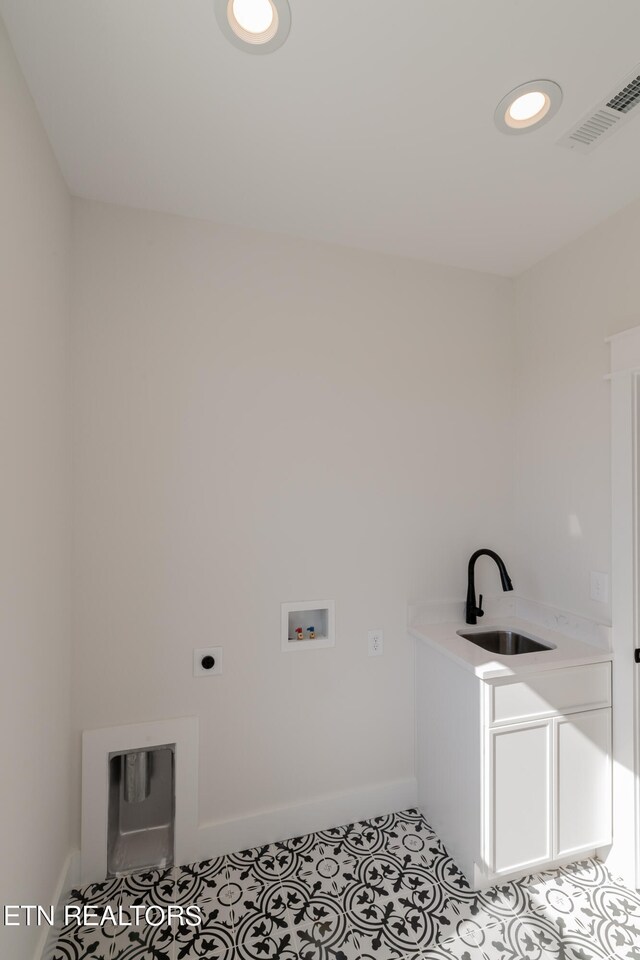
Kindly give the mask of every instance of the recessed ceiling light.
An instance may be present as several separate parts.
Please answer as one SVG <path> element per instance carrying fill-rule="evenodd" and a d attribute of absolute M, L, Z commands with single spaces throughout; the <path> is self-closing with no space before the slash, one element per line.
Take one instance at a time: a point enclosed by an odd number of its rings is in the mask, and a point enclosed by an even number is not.
<path fill-rule="evenodd" d="M 495 112 L 495 123 L 502 132 L 514 134 L 523 133 L 548 121 L 558 110 L 562 101 L 562 92 L 560 87 L 552 81 L 546 80 L 537 80 L 523 84 L 514 89 L 501 100 Z"/>
<path fill-rule="evenodd" d="M 291 24 L 291 14 L 287 0 L 215 0 L 216 17 L 223 32 L 234 45 L 246 52 L 257 53 L 266 53 L 271 52 L 281 46 L 287 38 Z"/>
<path fill-rule="evenodd" d="M 270 0 L 232 0 L 230 13 L 232 28 L 236 24 L 244 31 L 256 35 L 262 35 L 268 31 L 277 17 L 277 13 Z"/>
<path fill-rule="evenodd" d="M 548 110 L 550 103 L 549 97 L 545 94 L 539 91 L 532 91 L 532 92 L 521 95 L 510 105 L 508 112 L 508 121 L 527 121 L 537 118 L 542 119 L 540 115 Z"/>

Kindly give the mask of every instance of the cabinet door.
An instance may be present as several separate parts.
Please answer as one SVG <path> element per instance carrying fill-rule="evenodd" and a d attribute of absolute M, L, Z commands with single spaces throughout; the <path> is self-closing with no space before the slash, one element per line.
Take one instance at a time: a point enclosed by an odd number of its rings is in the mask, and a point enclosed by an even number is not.
<path fill-rule="evenodd" d="M 556 720 L 556 856 L 560 858 L 584 850 L 606 845 L 611 842 L 611 798 L 612 788 L 611 765 L 611 709 L 602 709 L 573 715 Z"/>
<path fill-rule="evenodd" d="M 492 874 L 505 873 L 540 862 L 550 860 L 552 855 L 552 821 L 551 770 L 552 720 L 494 729 L 490 734 L 491 769 L 487 810 L 489 814 L 488 833 L 489 849 L 486 853 Z"/>

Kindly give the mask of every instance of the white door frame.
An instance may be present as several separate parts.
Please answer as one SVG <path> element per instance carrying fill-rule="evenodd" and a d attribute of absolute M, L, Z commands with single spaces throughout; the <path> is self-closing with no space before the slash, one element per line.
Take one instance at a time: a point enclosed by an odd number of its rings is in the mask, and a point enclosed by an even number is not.
<path fill-rule="evenodd" d="M 638 627 L 638 562 L 640 535 L 638 518 L 639 488 L 638 432 L 640 425 L 640 326 L 607 339 L 611 346 L 612 488 L 612 619 L 614 652 L 613 673 L 613 843 L 606 863 L 631 886 L 640 888 L 640 793 L 638 776 L 640 772 L 640 721 L 638 668 L 634 660 L 634 650 L 640 646 Z"/>

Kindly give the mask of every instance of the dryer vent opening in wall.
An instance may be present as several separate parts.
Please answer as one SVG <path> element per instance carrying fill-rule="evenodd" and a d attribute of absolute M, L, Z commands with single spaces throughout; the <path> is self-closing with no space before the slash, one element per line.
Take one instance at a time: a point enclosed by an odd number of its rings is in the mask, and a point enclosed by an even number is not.
<path fill-rule="evenodd" d="M 117 876 L 152 867 L 163 868 L 172 866 L 174 861 L 175 783 L 175 744 L 109 754 L 109 783 L 107 869 L 108 876 Z"/>
<path fill-rule="evenodd" d="M 640 102 L 640 66 L 631 73 L 605 98 L 590 111 L 583 119 L 558 141 L 559 145 L 584 153 L 590 152 L 598 145 L 633 116 L 640 116 L 640 110 L 636 110 Z"/>

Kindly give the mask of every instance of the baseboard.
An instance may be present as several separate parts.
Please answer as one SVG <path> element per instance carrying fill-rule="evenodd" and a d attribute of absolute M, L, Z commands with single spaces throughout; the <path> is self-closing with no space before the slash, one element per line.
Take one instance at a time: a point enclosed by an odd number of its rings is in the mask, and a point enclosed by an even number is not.
<path fill-rule="evenodd" d="M 413 778 L 378 784 L 346 793 L 324 797 L 306 803 L 271 809 L 246 817 L 202 824 L 198 832 L 198 844 L 201 859 L 207 859 L 337 826 L 415 806 L 417 802 L 417 781 Z"/>
<path fill-rule="evenodd" d="M 34 960 L 48 960 L 52 957 L 58 936 L 62 927 L 64 907 L 67 901 L 70 890 L 78 885 L 80 874 L 80 850 L 71 850 L 67 856 L 60 872 L 52 898 L 49 903 L 56 905 L 55 918 L 55 923 L 53 927 L 43 927 L 40 938 L 34 956 Z"/>

